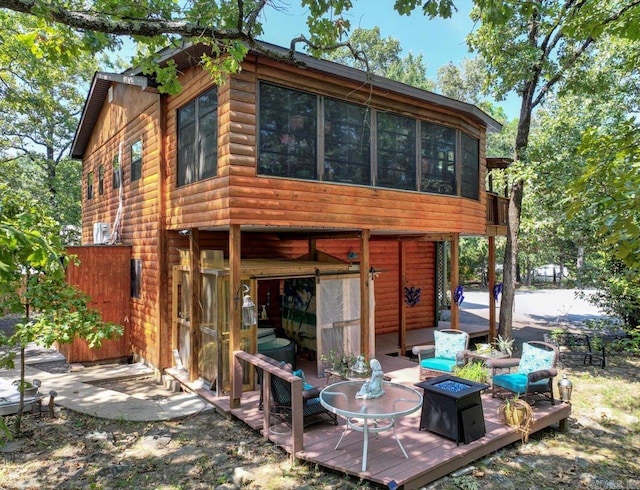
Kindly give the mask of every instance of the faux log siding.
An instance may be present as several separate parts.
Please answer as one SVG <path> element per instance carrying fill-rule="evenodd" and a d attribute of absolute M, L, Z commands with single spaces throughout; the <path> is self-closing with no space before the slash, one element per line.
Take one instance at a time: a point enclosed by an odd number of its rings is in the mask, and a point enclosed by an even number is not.
<path fill-rule="evenodd" d="M 119 203 L 118 190 L 112 187 L 112 157 L 119 152 L 122 143 L 120 163 L 123 171 L 123 209 L 120 241 L 131 246 L 131 258 L 142 260 L 142 279 L 141 298 L 131 298 L 130 303 L 129 327 L 131 346 L 137 356 L 157 366 L 159 349 L 156 327 L 159 320 L 158 300 L 159 294 L 157 253 L 159 217 L 159 172 L 160 164 L 159 96 L 143 93 L 139 88 L 115 84 L 114 99 L 113 103 L 106 102 L 102 111 L 103 117 L 93 134 L 84 159 L 85 173 L 91 168 L 97 177 L 98 165 L 103 164 L 105 168 L 104 193 L 101 197 L 97 191 L 97 180 L 94 180 L 94 199 L 86 202 L 86 189 L 83 190 L 83 242 L 88 243 L 92 242 L 92 223 L 99 221 L 110 223 L 113 229 Z M 131 183 L 130 145 L 140 139 L 143 144 L 142 176 L 139 180 Z M 111 126 L 104 124 L 104 119 L 120 126 L 116 133 Z M 122 109 L 130 103 L 139 113 Z M 82 182 L 86 187 L 86 176 Z M 143 107 L 141 101 L 147 103 Z"/>
<path fill-rule="evenodd" d="M 176 188 L 175 109 L 211 86 L 209 79 L 189 72 L 191 82 L 189 94 L 181 94 L 170 102 L 168 132 L 171 136 L 168 155 L 170 177 L 168 181 L 169 203 L 167 226 L 172 229 L 231 224 L 309 227 L 322 226 L 335 226 L 347 229 L 369 228 L 373 231 L 456 232 L 482 236 L 486 230 L 486 199 L 483 191 L 479 201 L 460 198 L 329 183 L 272 178 L 256 176 L 256 89 L 258 81 L 254 73 L 255 65 L 248 62 L 241 73 L 232 77 L 219 91 L 219 177 Z M 484 132 L 466 116 L 460 116 L 449 109 L 433 106 L 415 107 L 415 101 L 398 94 L 372 94 L 351 82 L 336 83 L 326 76 L 267 61 L 257 67 L 259 76 L 274 82 L 361 103 L 369 97 L 374 106 L 463 129 L 481 139 L 481 148 L 485 141 Z M 485 169 L 481 167 L 480 178 L 484 180 Z"/>

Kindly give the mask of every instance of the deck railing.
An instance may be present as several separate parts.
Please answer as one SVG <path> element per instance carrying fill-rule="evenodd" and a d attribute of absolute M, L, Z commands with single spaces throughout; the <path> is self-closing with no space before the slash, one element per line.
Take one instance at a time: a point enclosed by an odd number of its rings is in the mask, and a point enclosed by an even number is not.
<path fill-rule="evenodd" d="M 264 405 L 263 412 L 263 434 L 265 439 L 269 439 L 269 427 L 271 427 L 272 408 L 271 387 L 271 376 L 276 376 L 290 383 L 291 389 L 291 451 L 290 455 L 293 463 L 296 454 L 304 449 L 303 400 L 302 392 L 303 390 L 303 382 L 302 378 L 268 362 L 267 357 L 259 353 L 254 355 L 241 351 L 234 351 L 234 356 L 236 361 L 243 361 L 263 371 L 262 385 Z M 232 398 L 240 398 L 242 397 L 232 393 Z M 241 362 L 236 362 L 236 365 L 241 365 Z M 242 375 L 239 372 L 241 380 Z"/>
<path fill-rule="evenodd" d="M 487 224 L 505 226 L 508 224 L 508 211 L 509 199 L 499 196 L 495 193 L 487 192 Z"/>

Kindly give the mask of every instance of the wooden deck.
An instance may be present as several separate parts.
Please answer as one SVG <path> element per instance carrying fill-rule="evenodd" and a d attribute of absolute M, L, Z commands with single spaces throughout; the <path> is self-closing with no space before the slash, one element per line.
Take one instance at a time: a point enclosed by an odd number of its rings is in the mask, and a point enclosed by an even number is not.
<path fill-rule="evenodd" d="M 386 354 L 401 355 L 405 355 L 401 351 L 399 344 L 399 336 L 397 332 L 388 334 L 376 335 L 376 355 L 381 356 Z M 406 331 L 406 349 L 410 351 L 413 346 L 419 345 L 434 344 L 434 327 L 417 329 Z M 478 322 L 476 323 L 459 323 L 459 329 L 468 333 L 471 339 L 489 336 L 489 327 L 488 322 Z M 439 328 L 450 328 L 450 322 L 440 321 Z"/>
<path fill-rule="evenodd" d="M 491 398 L 491 394 L 483 394 L 482 399 L 486 430 L 485 436 L 469 444 L 460 444 L 432 433 L 418 430 L 420 411 L 397 421 L 397 433 L 409 457 L 405 460 L 391 432 L 384 432 L 369 439 L 368 463 L 366 472 L 361 472 L 363 439 L 362 433 L 353 431 L 347 434 L 338 450 L 334 449 L 344 429 L 344 419 L 336 426 L 325 422 L 306 427 L 304 434 L 304 450 L 292 456 L 296 458 L 387 487 L 394 481 L 398 488 L 414 489 L 436 480 L 478 459 L 519 440 L 521 434 L 498 420 L 497 411 L 499 400 Z M 198 390 L 200 395 L 215 405 L 217 410 L 235 417 L 263 433 L 263 413 L 258 409 L 259 391 L 254 391 L 243 393 L 240 409 L 230 409 L 228 397 L 216 397 L 208 390 Z M 391 356 L 380 356 L 379 361 L 391 381 L 413 386 L 418 380 L 417 364 L 403 357 Z M 550 426 L 560 424 L 570 415 L 570 405 L 558 402 L 553 406 L 548 402 L 542 401 L 534 405 L 535 422 L 531 431 L 535 432 Z M 285 425 L 279 425 L 266 432 L 265 436 L 291 454 L 290 433 Z M 327 380 L 313 377 L 315 364 L 299 358 L 297 367 L 304 369 L 308 382 L 318 386 L 326 386 Z"/>

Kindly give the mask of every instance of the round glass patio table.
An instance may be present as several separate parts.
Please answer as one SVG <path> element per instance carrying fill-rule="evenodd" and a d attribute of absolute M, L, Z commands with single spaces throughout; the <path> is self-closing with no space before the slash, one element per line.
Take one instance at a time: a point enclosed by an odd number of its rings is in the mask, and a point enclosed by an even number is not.
<path fill-rule="evenodd" d="M 409 458 L 397 435 L 395 421 L 418 410 L 422 405 L 422 395 L 417 390 L 396 383 L 384 382 L 382 386 L 385 394 L 378 398 L 370 399 L 356 399 L 355 395 L 363 385 L 364 381 L 347 381 L 335 383 L 324 388 L 319 395 L 321 404 L 329 411 L 345 418 L 347 422 L 343 433 L 334 449 L 338 448 L 349 429 L 363 432 L 363 444 L 362 471 L 366 471 L 369 433 L 377 433 L 392 429 L 394 436 L 404 456 Z"/>

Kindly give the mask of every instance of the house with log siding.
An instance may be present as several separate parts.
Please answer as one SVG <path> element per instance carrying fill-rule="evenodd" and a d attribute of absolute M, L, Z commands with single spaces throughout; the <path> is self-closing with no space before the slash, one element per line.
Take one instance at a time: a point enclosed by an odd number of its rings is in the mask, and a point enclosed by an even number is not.
<path fill-rule="evenodd" d="M 126 337 L 96 354 L 79 344 L 66 348 L 72 362 L 88 358 L 132 356 L 159 370 L 177 366 L 221 393 L 237 382 L 233 351 L 274 349 L 284 356 L 305 354 L 318 361 L 338 351 L 371 357 L 386 352 L 403 353 L 412 347 L 411 333 L 436 328 L 442 308 L 451 308 L 451 326 L 459 327 L 457 304 L 450 299 L 458 286 L 458 247 L 460 236 L 480 236 L 489 239 L 490 264 L 494 262 L 494 237 L 506 233 L 506 200 L 487 190 L 488 171 L 502 161 L 486 159 L 486 132 L 500 130 L 500 123 L 474 106 L 341 65 L 299 54 L 297 64 L 250 51 L 238 73 L 216 86 L 197 61 L 208 47 L 196 44 L 160 52 L 160 61 L 177 63 L 183 88 L 178 95 L 159 94 L 154 80 L 134 68 L 120 74 L 95 73 L 72 147 L 72 157 L 82 160 L 82 246 L 71 250 L 82 260 L 71 280 L 94 295 L 97 306 L 126 328 Z M 255 305 L 257 320 L 243 321 L 243 305 Z M 275 53 L 286 50 L 270 46 Z"/>

